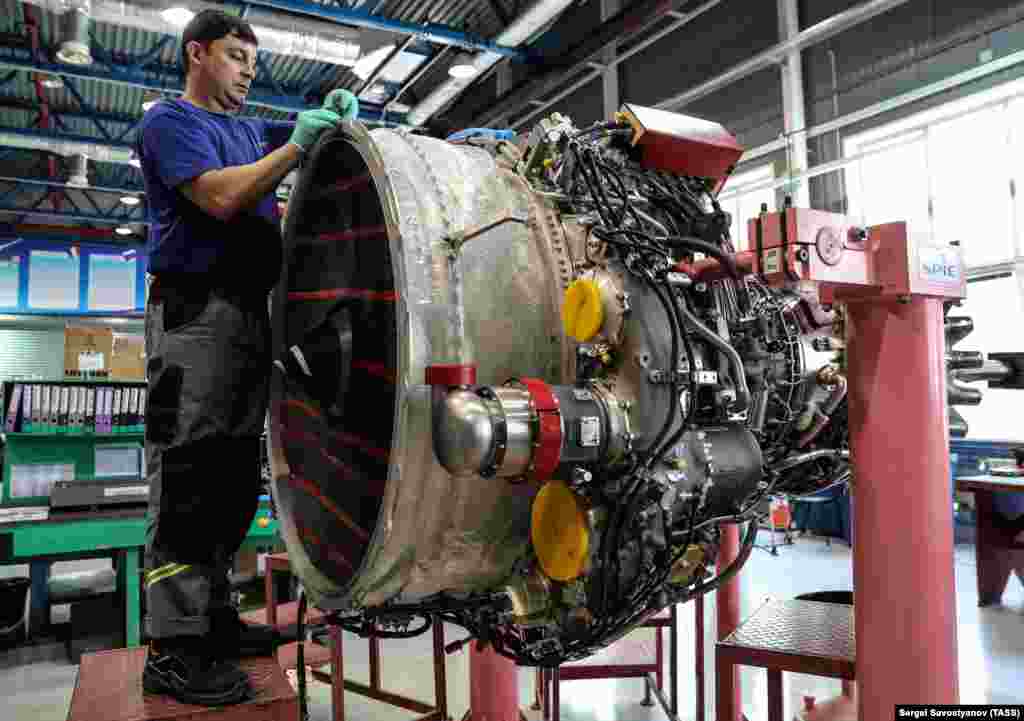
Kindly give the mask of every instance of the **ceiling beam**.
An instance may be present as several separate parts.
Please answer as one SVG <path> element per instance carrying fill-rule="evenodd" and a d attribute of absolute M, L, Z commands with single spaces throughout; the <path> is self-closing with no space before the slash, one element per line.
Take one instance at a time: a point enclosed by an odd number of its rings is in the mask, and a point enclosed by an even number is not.
<path fill-rule="evenodd" d="M 159 66 L 159 70 L 123 68 L 116 66 L 105 69 L 31 60 L 24 51 L 8 48 L 0 48 L 0 67 L 32 73 L 36 72 L 124 85 L 163 93 L 182 94 L 184 90 L 180 68 L 176 66 Z M 256 91 L 249 94 L 246 105 L 256 107 L 261 107 L 291 113 L 319 107 L 319 105 L 307 103 L 298 96 L 278 95 L 270 85 L 255 85 Z M 359 119 L 369 122 L 384 122 L 383 113 L 378 105 L 361 101 Z M 404 119 L 403 115 L 389 113 L 387 123 L 400 124 Z M 287 93 L 292 88 L 284 88 Z"/>
<path fill-rule="evenodd" d="M 671 15 L 675 19 L 669 24 L 674 31 L 719 4 L 723 0 L 708 0 L 691 11 L 680 15 L 679 10 L 694 3 L 690 0 L 641 0 L 621 10 L 590 33 L 579 43 L 554 59 L 543 74 L 534 75 L 489 105 L 487 111 L 476 114 L 468 126 L 488 127 L 498 119 L 510 116 L 529 108 L 533 102 L 543 103 L 542 98 L 558 89 L 567 79 L 592 70 L 591 63 L 603 64 L 605 49 L 619 46 L 662 23 Z M 616 65 L 625 58 L 616 58 Z"/>
<path fill-rule="evenodd" d="M 70 185 L 66 183 L 42 180 L 34 178 L 21 178 L 0 176 L 0 183 L 12 183 L 20 186 L 24 185 L 75 191 L 117 194 L 120 195 L 139 195 L 140 191 L 138 188 L 121 188 L 98 186 L 82 186 Z"/>
<path fill-rule="evenodd" d="M 287 13 L 306 15 L 342 24 L 374 29 L 392 33 L 415 36 L 439 44 L 456 46 L 468 49 L 486 51 L 514 59 L 523 60 L 527 59 L 527 52 L 517 48 L 502 46 L 474 35 L 453 29 L 447 26 L 431 23 L 415 23 L 397 20 L 372 14 L 364 10 L 349 8 L 331 4 L 320 4 L 299 0 L 246 0 L 239 5 L 246 4 L 269 8 Z"/>
<path fill-rule="evenodd" d="M 0 213 L 11 213 L 19 215 L 38 217 L 49 217 L 75 221 L 88 222 L 115 225 L 135 224 L 148 225 L 150 221 L 143 219 L 116 217 L 108 217 L 100 214 L 81 211 L 63 211 L 19 208 L 15 206 L 0 205 Z"/>
<path fill-rule="evenodd" d="M 777 44 L 730 68 L 724 72 L 690 89 L 659 102 L 655 107 L 668 110 L 682 109 L 688 104 L 713 93 L 759 71 L 779 64 L 794 52 L 816 45 L 888 11 L 905 4 L 909 0 L 867 0 L 801 31 L 791 38 Z"/>

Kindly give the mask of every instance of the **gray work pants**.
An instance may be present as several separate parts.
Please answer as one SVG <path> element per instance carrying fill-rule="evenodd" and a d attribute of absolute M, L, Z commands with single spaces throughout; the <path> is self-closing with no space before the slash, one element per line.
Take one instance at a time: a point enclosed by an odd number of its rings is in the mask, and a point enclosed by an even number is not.
<path fill-rule="evenodd" d="M 269 322 L 265 297 L 245 299 L 227 292 L 205 291 L 184 284 L 168 288 L 158 280 L 152 286 L 145 319 L 148 388 L 145 452 L 150 495 L 146 540 L 147 632 L 152 639 L 209 634 L 212 618 L 230 605 L 229 571 L 233 556 L 243 541 L 256 512 L 260 487 L 260 436 L 264 429 L 271 364 Z"/>

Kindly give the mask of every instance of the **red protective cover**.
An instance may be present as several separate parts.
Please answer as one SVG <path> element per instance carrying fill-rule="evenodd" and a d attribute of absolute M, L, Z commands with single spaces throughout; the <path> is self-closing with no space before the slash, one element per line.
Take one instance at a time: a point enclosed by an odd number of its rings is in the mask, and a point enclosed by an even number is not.
<path fill-rule="evenodd" d="M 718 123 L 665 111 L 625 103 L 621 111 L 635 130 L 633 144 L 641 149 L 641 163 L 643 167 L 681 175 L 711 179 L 715 181 L 714 191 L 718 192 L 744 152 L 734 136 Z"/>

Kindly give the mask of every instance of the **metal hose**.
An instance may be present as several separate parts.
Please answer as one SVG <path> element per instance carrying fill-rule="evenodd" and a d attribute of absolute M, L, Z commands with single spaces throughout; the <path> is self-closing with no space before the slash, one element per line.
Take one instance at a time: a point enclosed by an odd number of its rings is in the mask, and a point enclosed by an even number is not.
<path fill-rule="evenodd" d="M 692 324 L 698 334 L 705 340 L 713 345 L 728 358 L 736 387 L 737 397 L 735 403 L 738 413 L 750 407 L 750 392 L 747 383 L 743 361 L 736 349 L 704 324 L 681 303 L 679 310 L 685 319 Z"/>

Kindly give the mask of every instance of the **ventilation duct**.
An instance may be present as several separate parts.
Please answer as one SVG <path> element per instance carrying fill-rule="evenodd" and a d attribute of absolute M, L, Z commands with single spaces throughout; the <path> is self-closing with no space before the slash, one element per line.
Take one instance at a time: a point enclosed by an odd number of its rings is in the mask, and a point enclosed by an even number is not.
<path fill-rule="evenodd" d="M 83 51 L 90 63 L 88 25 L 89 16 L 95 21 L 180 37 L 185 25 L 194 14 L 206 9 L 224 10 L 223 6 L 214 3 L 168 0 L 145 4 L 133 4 L 117 0 L 24 0 L 26 2 L 54 13 L 64 15 L 66 44 L 72 50 Z M 361 41 L 373 41 L 374 46 L 386 42 L 392 35 L 373 31 L 359 32 L 328 22 L 299 17 L 287 17 L 252 7 L 246 17 L 259 40 L 260 48 L 274 53 L 337 65 L 351 66 L 359 59 Z M 84 17 L 84 35 L 69 34 L 73 19 L 75 32 L 79 32 Z M 68 58 L 58 53 L 58 57 L 65 63 L 84 64 Z"/>
<path fill-rule="evenodd" d="M 88 162 L 89 158 L 83 154 L 76 154 L 69 157 L 70 167 L 68 185 L 79 187 L 89 187 L 88 172 Z"/>
<path fill-rule="evenodd" d="M 475 79 L 495 65 L 503 56 L 488 52 L 482 52 L 466 63 L 473 68 L 471 72 L 468 68 L 462 77 L 451 78 L 433 91 L 407 115 L 407 124 L 414 126 L 421 125 L 461 93 Z M 496 44 L 511 47 L 518 47 L 528 41 L 573 4 L 574 0 L 539 0 L 492 41 Z"/>
<path fill-rule="evenodd" d="M 82 66 L 92 64 L 90 36 L 90 21 L 91 0 L 64 0 L 61 4 L 65 9 L 62 19 L 62 26 L 63 40 L 56 54 L 60 61 L 69 64 Z"/>
<path fill-rule="evenodd" d="M 126 164 L 131 164 L 132 152 L 130 148 L 106 145 L 101 143 L 92 143 L 79 141 L 61 140 L 45 137 L 41 137 L 10 131 L 0 131 L 0 146 L 19 149 L 44 151 L 66 156 L 72 156 L 81 155 L 96 161 Z"/>

